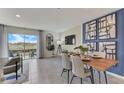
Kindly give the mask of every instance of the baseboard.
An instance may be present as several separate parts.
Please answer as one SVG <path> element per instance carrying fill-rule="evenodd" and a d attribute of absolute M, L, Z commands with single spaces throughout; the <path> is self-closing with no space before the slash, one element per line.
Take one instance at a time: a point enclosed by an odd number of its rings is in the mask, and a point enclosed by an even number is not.
<path fill-rule="evenodd" d="M 115 77 L 122 79 L 124 79 L 124 76 L 123 76 L 113 73 L 107 71 L 107 75 L 108 74 Z"/>

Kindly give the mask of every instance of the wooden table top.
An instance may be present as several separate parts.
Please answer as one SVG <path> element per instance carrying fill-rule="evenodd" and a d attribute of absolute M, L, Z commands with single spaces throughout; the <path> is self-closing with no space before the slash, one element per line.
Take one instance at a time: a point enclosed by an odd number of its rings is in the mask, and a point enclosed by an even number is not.
<path fill-rule="evenodd" d="M 82 59 L 83 63 L 86 64 L 99 71 L 106 71 L 107 70 L 118 63 L 116 60 L 107 59 L 101 58 L 96 58 L 90 57 L 90 61 L 88 58 L 88 60 L 85 58 L 84 57 L 85 60 Z M 76 55 L 80 56 L 80 54 L 72 53 L 68 53 L 69 57 L 71 55 Z"/>
<path fill-rule="evenodd" d="M 89 61 L 85 61 L 87 62 L 83 61 L 83 62 L 88 65 L 99 71 L 106 71 L 107 70 L 118 63 L 117 61 L 109 59 L 102 59 L 104 58 L 98 59 L 93 59 L 93 58 Z"/>

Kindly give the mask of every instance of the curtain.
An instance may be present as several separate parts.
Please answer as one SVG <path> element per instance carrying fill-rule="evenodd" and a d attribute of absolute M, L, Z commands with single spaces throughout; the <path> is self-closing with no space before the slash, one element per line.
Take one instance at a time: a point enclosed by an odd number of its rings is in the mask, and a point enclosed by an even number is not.
<path fill-rule="evenodd" d="M 0 24 L 0 58 L 4 57 L 3 56 L 3 44 L 4 40 L 3 42 L 4 36 L 4 25 Z"/>
<path fill-rule="evenodd" d="M 43 43 L 43 31 L 41 30 L 39 30 L 39 37 L 38 41 L 39 41 L 38 45 L 38 49 L 37 54 L 38 52 L 38 58 L 43 58 L 44 54 L 44 52 L 43 48 L 44 50 L 43 46 L 44 48 L 42 41 Z"/>

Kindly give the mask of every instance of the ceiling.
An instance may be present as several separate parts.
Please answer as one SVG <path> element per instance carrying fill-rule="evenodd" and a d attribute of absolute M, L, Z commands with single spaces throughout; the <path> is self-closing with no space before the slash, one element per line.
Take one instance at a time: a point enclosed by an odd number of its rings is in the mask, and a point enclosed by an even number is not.
<path fill-rule="evenodd" d="M 108 13 L 110 13 L 114 11 L 118 10 L 118 8 L 0 8 L 0 23 L 3 24 L 14 26 L 29 28 L 36 29 L 44 30 L 49 31 L 54 31 L 59 32 L 64 31 L 70 28 L 85 22 L 92 19 L 99 17 Z M 19 18 L 18 18 L 14 15 L 19 14 L 22 16 Z"/>

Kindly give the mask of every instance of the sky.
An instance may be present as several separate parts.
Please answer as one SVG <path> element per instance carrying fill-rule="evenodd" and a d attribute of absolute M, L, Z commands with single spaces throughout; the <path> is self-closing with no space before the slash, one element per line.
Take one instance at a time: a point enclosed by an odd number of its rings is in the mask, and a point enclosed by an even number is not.
<path fill-rule="evenodd" d="M 24 38 L 25 40 L 25 42 L 28 43 L 37 43 L 37 36 L 33 35 L 28 35 L 14 34 L 8 34 L 8 39 L 9 43 L 13 43 L 24 42 Z"/>

